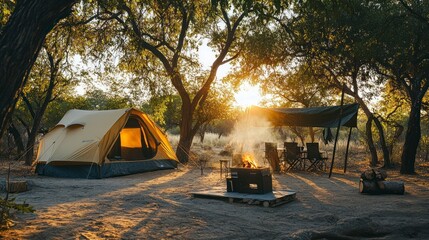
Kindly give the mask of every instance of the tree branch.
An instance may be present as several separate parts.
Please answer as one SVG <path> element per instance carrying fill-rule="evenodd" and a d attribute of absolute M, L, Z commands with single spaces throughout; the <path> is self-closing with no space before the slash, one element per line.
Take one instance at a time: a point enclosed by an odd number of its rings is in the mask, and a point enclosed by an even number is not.
<path fill-rule="evenodd" d="M 406 4 L 404 0 L 399 0 L 399 1 L 408 12 L 418 20 L 429 26 L 429 19 L 416 12 L 416 11 L 407 4 Z"/>

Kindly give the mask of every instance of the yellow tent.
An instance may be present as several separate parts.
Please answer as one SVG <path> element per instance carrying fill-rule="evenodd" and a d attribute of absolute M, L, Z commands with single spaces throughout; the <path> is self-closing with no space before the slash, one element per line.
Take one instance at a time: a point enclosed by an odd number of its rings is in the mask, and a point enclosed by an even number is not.
<path fill-rule="evenodd" d="M 155 170 L 176 168 L 178 160 L 165 135 L 149 116 L 138 110 L 133 108 L 129 109 L 107 110 L 100 111 L 72 110 L 68 111 L 56 126 L 41 140 L 36 161 L 36 172 L 41 175 L 61 177 L 72 177 L 99 178 L 123 175 Z"/>

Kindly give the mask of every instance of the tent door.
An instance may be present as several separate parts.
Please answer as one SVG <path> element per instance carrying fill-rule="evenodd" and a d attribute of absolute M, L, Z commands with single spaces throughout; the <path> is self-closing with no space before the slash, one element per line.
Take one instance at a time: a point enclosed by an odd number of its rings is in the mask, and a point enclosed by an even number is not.
<path fill-rule="evenodd" d="M 118 160 L 122 160 L 126 161 L 151 159 L 156 155 L 157 147 L 156 140 L 150 132 L 146 125 L 141 121 L 134 117 L 130 117 L 128 121 L 124 127 L 121 131 L 110 152 L 108 155 L 108 158 L 113 161 Z"/>

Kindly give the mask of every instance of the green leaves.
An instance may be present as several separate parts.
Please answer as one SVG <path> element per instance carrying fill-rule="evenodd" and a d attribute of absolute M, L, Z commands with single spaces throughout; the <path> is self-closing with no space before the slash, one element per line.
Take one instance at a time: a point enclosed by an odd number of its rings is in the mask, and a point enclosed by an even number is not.
<path fill-rule="evenodd" d="M 31 213 L 35 212 L 34 208 L 31 206 L 25 203 L 25 202 L 21 204 L 15 202 L 15 198 L 6 199 L 0 198 L 0 230 L 8 229 L 14 225 L 14 221 L 12 219 L 14 210 L 23 213 Z"/>
<path fill-rule="evenodd" d="M 5 0 L 0 3 L 0 33 L 3 26 L 3 24 L 4 26 L 11 15 L 14 9 L 15 5 L 15 0 Z"/>

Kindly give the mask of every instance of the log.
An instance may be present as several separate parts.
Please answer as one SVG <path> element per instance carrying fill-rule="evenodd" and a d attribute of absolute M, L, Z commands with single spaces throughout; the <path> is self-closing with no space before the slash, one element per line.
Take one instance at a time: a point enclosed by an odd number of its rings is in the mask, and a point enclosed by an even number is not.
<path fill-rule="evenodd" d="M 370 169 L 365 171 L 361 174 L 361 179 L 366 180 L 371 180 L 375 179 L 375 174 L 374 170 Z"/>
<path fill-rule="evenodd" d="M 6 191 L 10 193 L 17 193 L 24 192 L 28 190 L 27 181 L 9 181 L 9 183 L 6 183 Z"/>
<path fill-rule="evenodd" d="M 405 191 L 404 182 L 400 181 L 372 181 L 361 179 L 359 185 L 359 192 L 361 193 L 376 194 L 399 194 L 403 195 Z"/>
<path fill-rule="evenodd" d="M 403 195 L 405 191 L 404 182 L 400 181 L 380 181 L 379 184 L 382 193 L 389 194 L 399 194 Z"/>
<path fill-rule="evenodd" d="M 387 172 L 383 170 L 372 169 L 368 169 L 361 174 L 361 178 L 364 180 L 373 180 L 382 181 L 386 179 L 387 177 Z"/>
<path fill-rule="evenodd" d="M 376 181 L 372 181 L 361 179 L 359 185 L 359 192 L 361 193 L 376 194 L 380 194 L 381 192 L 380 188 L 379 188 L 377 183 Z"/>

